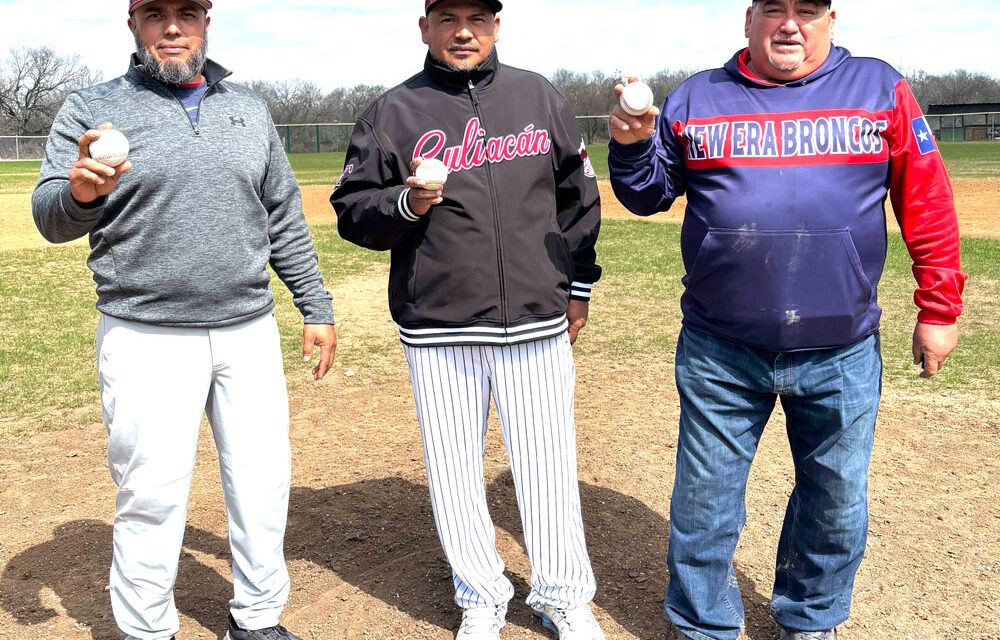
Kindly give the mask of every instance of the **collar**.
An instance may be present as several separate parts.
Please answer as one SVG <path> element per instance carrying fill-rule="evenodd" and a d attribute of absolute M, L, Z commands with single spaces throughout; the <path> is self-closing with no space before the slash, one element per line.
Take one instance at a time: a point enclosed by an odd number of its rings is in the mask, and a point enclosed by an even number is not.
<path fill-rule="evenodd" d="M 736 53 L 726 64 L 724 68 L 729 74 L 751 84 L 764 87 L 795 87 L 809 84 L 830 73 L 852 57 L 850 53 L 846 48 L 831 45 L 830 51 L 826 59 L 821 66 L 805 77 L 783 83 L 777 83 L 761 78 L 750 69 L 748 64 L 750 59 L 749 49 L 745 48 Z"/>
<path fill-rule="evenodd" d="M 211 87 L 233 73 L 210 59 L 207 59 L 202 72 L 207 87 Z M 130 58 L 130 64 L 127 76 L 147 82 L 162 84 L 157 81 L 146 71 L 137 54 L 133 53 Z"/>
<path fill-rule="evenodd" d="M 459 90 L 466 90 L 470 81 L 478 88 L 491 84 L 495 78 L 500 66 L 495 46 L 487 58 L 475 68 L 469 71 L 459 71 L 453 70 L 434 58 L 428 53 L 425 59 L 424 70 L 435 82 L 447 88 Z"/>
<path fill-rule="evenodd" d="M 749 65 L 750 59 L 750 52 L 748 47 L 738 54 L 737 61 L 738 68 L 741 73 L 749 79 L 759 84 L 770 86 L 779 86 L 779 84 L 760 77 L 753 71 Z"/>

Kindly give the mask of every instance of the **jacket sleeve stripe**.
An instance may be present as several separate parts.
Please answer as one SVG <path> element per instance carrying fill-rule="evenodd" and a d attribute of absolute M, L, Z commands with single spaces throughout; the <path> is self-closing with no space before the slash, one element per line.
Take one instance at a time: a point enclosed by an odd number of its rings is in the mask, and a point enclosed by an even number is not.
<path fill-rule="evenodd" d="M 409 188 L 402 191 L 397 202 L 397 206 L 402 217 L 407 220 L 413 222 L 419 221 L 420 217 L 413 213 L 409 206 L 408 200 Z"/>

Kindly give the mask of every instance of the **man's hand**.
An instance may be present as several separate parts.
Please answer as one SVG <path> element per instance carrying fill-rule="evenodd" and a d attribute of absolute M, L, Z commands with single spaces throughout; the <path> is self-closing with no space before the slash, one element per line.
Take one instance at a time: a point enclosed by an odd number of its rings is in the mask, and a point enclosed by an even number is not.
<path fill-rule="evenodd" d="M 422 216 L 426 214 L 432 206 L 443 202 L 442 194 L 442 190 L 433 190 L 426 188 L 425 182 L 419 179 L 414 176 L 410 176 L 406 181 L 406 185 L 411 188 L 408 194 L 408 200 L 410 209 L 415 215 Z M 412 174 L 424 158 L 416 158 L 410 164 L 410 170 Z"/>
<path fill-rule="evenodd" d="M 317 381 L 323 379 L 333 362 L 336 348 L 336 338 L 334 326 L 322 324 L 305 324 L 303 332 L 303 362 L 309 362 L 313 354 L 314 346 L 319 346 L 321 351 L 319 363 L 312 370 L 313 379 Z"/>
<path fill-rule="evenodd" d="M 957 324 L 945 325 L 936 325 L 917 322 L 913 334 L 912 350 L 915 364 L 923 364 L 923 370 L 919 377 L 929 378 L 936 374 L 943 366 L 945 360 L 956 347 L 958 339 Z"/>
<path fill-rule="evenodd" d="M 589 311 L 589 303 L 578 300 L 570 300 L 567 310 L 567 316 L 569 323 L 568 333 L 571 345 L 575 343 L 580 330 L 586 325 Z"/>
<path fill-rule="evenodd" d="M 79 203 L 90 203 L 110 193 L 116 186 L 121 175 L 131 169 L 132 165 L 127 160 L 117 167 L 111 167 L 103 164 L 91 158 L 89 154 L 89 145 L 100 137 L 99 130 L 113 129 L 113 124 L 105 123 L 99 126 L 98 130 L 88 130 L 78 139 L 79 157 L 78 161 L 74 163 L 69 173 L 70 188 L 72 197 Z"/>
<path fill-rule="evenodd" d="M 613 137 L 619 144 L 631 144 L 651 138 L 655 131 L 656 117 L 659 113 L 658 108 L 654 106 L 645 114 L 641 116 L 632 116 L 626 113 L 616 101 L 616 106 L 610 115 L 609 126 Z M 615 96 L 619 98 L 625 86 L 620 84 L 615 86 Z M 639 79 L 634 76 L 630 76 L 627 82 L 632 83 Z"/>

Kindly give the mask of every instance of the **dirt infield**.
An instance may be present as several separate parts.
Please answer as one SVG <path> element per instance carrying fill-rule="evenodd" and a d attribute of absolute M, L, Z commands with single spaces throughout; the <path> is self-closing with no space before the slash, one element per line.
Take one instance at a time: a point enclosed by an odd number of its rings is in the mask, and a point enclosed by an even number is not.
<path fill-rule="evenodd" d="M 423 457 L 401 354 L 390 376 L 336 366 L 328 379 L 314 386 L 291 375 L 293 477 L 286 551 L 293 585 L 284 623 L 308 640 L 386 638 L 448 640 L 457 624 L 449 574 L 435 536 L 423 472 Z M 842 640 L 971 638 L 983 640 L 999 638 L 1000 565 L 997 559 L 1000 513 L 997 491 L 1000 406 L 996 399 L 942 397 L 931 405 L 887 391 L 878 427 L 871 482 L 871 530 L 867 554 L 858 577 L 851 621 L 840 631 Z M 667 631 L 662 605 L 677 413 L 671 361 L 644 364 L 641 369 L 597 355 L 578 356 L 577 409 L 581 490 L 589 546 L 599 582 L 596 610 L 610 640 L 665 638 Z M 83 424 L 62 432 L 7 439 L 0 465 L 0 638 L 118 639 L 106 592 L 115 493 L 104 462 L 106 438 L 102 424 Z M 182 618 L 181 638 L 215 638 L 222 634 L 231 587 L 226 527 L 214 448 L 205 428 L 198 459 L 176 595 Z M 748 485 L 748 523 L 735 561 L 748 615 L 745 639 L 772 640 L 779 634 L 767 611 L 776 540 L 793 474 L 780 423 L 767 429 Z M 488 440 L 487 483 L 501 551 L 517 590 L 504 640 L 548 637 L 523 605 L 529 573 L 509 474 L 495 422 Z M 335 288 L 341 348 L 352 348 L 362 333 L 393 340 L 384 297 L 385 270 L 376 269 L 350 287 Z M 609 312 L 598 299 L 593 316 Z"/>
<path fill-rule="evenodd" d="M 293 473 L 286 553 L 293 584 L 283 623 L 307 640 L 365 640 L 374 638 L 449 640 L 460 618 L 451 600 L 451 579 L 435 535 L 423 469 L 423 455 L 403 358 L 398 352 L 388 368 L 335 366 L 321 384 L 306 383 L 305 368 L 289 376 Z M 870 492 L 871 529 L 866 557 L 858 575 L 851 619 L 841 630 L 841 640 L 999 639 L 1000 628 L 1000 400 L 968 391 L 913 397 L 885 388 L 872 465 Z M 577 357 L 577 412 L 581 492 L 589 546 L 599 584 L 595 610 L 610 640 L 665 639 L 668 628 L 662 611 L 678 402 L 672 379 L 673 361 L 621 361 L 586 345 L 598 325 L 585 328 Z M 117 639 L 107 589 L 115 492 L 105 462 L 106 433 L 101 423 L 72 424 L 64 431 L 4 437 L 0 468 L 0 639 Z M 203 429 L 176 592 L 182 622 L 179 640 L 218 638 L 224 633 L 231 578 L 226 522 L 214 446 Z M 735 561 L 747 614 L 746 640 L 775 640 L 779 631 L 767 614 L 775 549 L 793 473 L 779 411 L 764 435 L 750 479 L 747 500 L 748 520 Z M 524 604 L 530 576 L 510 476 L 494 420 L 488 440 L 486 477 L 499 548 L 516 588 L 503 640 L 549 639 Z M 377 268 L 334 289 L 341 351 L 396 340 L 385 302 L 386 268 Z M 998 180 L 954 181 L 964 233 L 1000 238 L 997 222 Z M 0 196 L 0 247 L 44 246 L 31 223 L 27 196 Z M 312 224 L 333 223 L 328 187 L 304 187 L 303 195 Z M 631 217 L 601 186 L 608 218 Z M 592 319 L 615 313 L 614 300 L 595 299 Z M 679 212 L 652 218 L 677 222 Z"/>
<path fill-rule="evenodd" d="M 958 178 L 952 180 L 955 197 L 956 209 L 959 214 L 961 234 L 970 236 L 1000 238 L 1000 179 L 980 179 Z M 325 186 L 307 186 L 302 188 L 304 208 L 312 224 L 335 224 L 336 218 L 329 204 L 330 188 Z M 602 216 L 609 219 L 637 219 L 616 200 L 609 182 L 601 181 L 600 186 L 602 205 Z M 681 223 L 687 198 L 681 197 L 675 203 L 669 212 L 657 214 L 647 219 L 657 222 Z M 898 233 L 899 229 L 892 214 L 891 206 L 887 206 L 889 229 Z"/>
<path fill-rule="evenodd" d="M 1000 179 L 967 179 L 959 178 L 953 180 L 957 210 L 959 214 L 962 235 L 1000 238 Z M 17 249 L 46 246 L 47 242 L 38 235 L 31 217 L 29 196 L 25 194 L 0 194 L 0 249 Z M 302 186 L 303 206 L 310 224 L 319 225 L 336 224 L 336 217 L 329 203 L 330 187 L 326 186 Z M 615 199 L 609 182 L 601 182 L 602 215 L 609 219 L 636 219 Z M 677 200 L 671 211 L 650 217 L 651 221 L 680 223 L 686 202 L 683 197 Z M 899 231 L 894 218 L 889 214 L 889 228 L 893 231 Z"/>

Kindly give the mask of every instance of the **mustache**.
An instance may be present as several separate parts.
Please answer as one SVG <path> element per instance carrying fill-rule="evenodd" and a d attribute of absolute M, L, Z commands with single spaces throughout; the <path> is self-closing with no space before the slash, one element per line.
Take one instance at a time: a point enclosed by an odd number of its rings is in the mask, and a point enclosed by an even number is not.
<path fill-rule="evenodd" d="M 144 69 L 155 79 L 164 84 L 183 84 L 189 82 L 202 72 L 207 58 L 208 35 L 205 35 L 198 49 L 192 52 L 187 61 L 183 63 L 169 60 L 157 61 L 149 49 L 140 40 L 138 33 L 135 34 L 136 51 Z"/>

